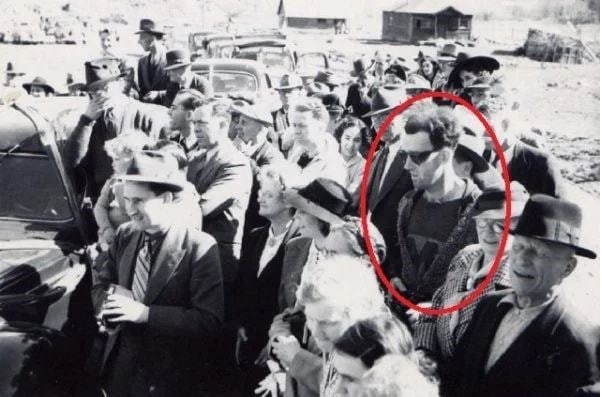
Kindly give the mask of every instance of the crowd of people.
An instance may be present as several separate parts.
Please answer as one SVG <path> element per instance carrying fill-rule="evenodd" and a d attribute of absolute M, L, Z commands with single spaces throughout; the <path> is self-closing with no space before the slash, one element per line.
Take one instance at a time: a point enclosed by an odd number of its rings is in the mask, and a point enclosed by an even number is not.
<path fill-rule="evenodd" d="M 109 396 L 191 395 L 230 396 L 368 396 L 372 397 L 565 396 L 599 395 L 599 328 L 570 306 L 561 286 L 577 265 L 577 256 L 597 256 L 578 242 L 583 219 L 580 206 L 567 200 L 555 158 L 534 137 L 511 123 L 520 117 L 520 106 L 505 88 L 501 65 L 494 57 L 463 52 L 461 47 L 447 44 L 436 58 L 418 54 L 418 71 L 408 68 L 404 59 L 378 54 L 353 61 L 353 80 L 343 101 L 333 90 L 341 85 L 329 70 L 320 71 L 310 83 L 293 74 L 284 75 L 276 88 L 283 104 L 275 111 L 259 98 L 214 95 L 209 81 L 191 71 L 190 55 L 184 50 L 163 48 L 161 28 L 147 18 L 140 23 L 139 43 L 148 54 L 139 60 L 135 74 L 109 53 L 85 63 L 86 81 L 79 87 L 91 100 L 63 147 L 68 168 L 87 174 L 98 231 L 93 272 L 93 299 L 107 342 L 99 357 L 90 358 Z M 469 101 L 491 124 L 503 149 L 511 190 L 511 229 L 499 268 L 483 292 L 469 304 L 448 315 L 430 316 L 408 309 L 391 297 L 371 265 L 358 209 L 363 175 L 367 172 L 368 239 L 386 276 L 401 294 L 422 307 L 445 308 L 459 303 L 483 284 L 494 263 L 503 231 L 507 205 L 500 159 L 485 128 L 465 107 L 439 99 L 424 99 L 383 126 L 391 111 L 415 94 L 431 91 L 449 92 Z M 385 129 L 370 168 L 365 170 L 366 154 L 378 131 Z M 51 91 L 41 78 L 24 87 L 31 95 Z"/>

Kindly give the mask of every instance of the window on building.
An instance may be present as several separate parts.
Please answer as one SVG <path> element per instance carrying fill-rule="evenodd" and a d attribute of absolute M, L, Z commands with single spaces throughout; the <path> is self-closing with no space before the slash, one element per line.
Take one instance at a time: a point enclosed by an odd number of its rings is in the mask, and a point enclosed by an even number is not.
<path fill-rule="evenodd" d="M 425 30 L 434 28 L 433 20 L 432 18 L 422 17 L 414 17 L 414 25 L 416 29 L 421 29 Z"/>
<path fill-rule="evenodd" d="M 470 18 L 468 17 L 461 17 L 460 20 L 459 25 L 459 29 L 469 29 L 470 22 Z"/>

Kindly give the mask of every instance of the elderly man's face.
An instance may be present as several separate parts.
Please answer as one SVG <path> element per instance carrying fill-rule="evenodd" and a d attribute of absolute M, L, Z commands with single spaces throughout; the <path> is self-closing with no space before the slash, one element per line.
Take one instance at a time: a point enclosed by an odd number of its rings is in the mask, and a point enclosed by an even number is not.
<path fill-rule="evenodd" d="M 559 244 L 546 242 L 528 237 L 517 235 L 514 239 L 509 258 L 511 269 L 511 283 L 513 289 L 519 297 L 529 298 L 533 304 L 542 303 L 549 298 L 551 293 L 574 268 L 576 264 L 576 260 L 573 249 Z"/>

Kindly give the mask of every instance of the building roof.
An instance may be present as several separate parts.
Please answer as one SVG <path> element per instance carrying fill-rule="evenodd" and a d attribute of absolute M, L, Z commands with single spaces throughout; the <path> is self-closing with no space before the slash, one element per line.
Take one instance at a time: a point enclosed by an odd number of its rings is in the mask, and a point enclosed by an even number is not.
<path fill-rule="evenodd" d="M 278 15 L 282 14 L 286 17 L 317 19 L 345 19 L 349 18 L 350 11 L 351 7 L 347 4 L 346 0 L 281 0 L 278 9 Z"/>
<path fill-rule="evenodd" d="M 448 0 L 405 0 L 401 3 L 398 3 L 397 6 L 392 7 L 389 11 L 418 14 L 437 14 L 449 8 L 453 9 L 462 14 L 467 15 L 473 15 L 475 11 L 469 2 L 456 0 L 452 1 Z"/>

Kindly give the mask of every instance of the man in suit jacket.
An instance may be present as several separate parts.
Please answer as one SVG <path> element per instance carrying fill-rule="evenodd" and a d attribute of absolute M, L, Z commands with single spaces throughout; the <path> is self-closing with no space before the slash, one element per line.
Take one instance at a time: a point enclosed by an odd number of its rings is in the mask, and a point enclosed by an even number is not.
<path fill-rule="evenodd" d="M 400 253 L 397 235 L 396 215 L 399 202 L 404 195 L 413 188 L 409 173 L 404 169 L 405 155 L 401 153 L 401 137 L 404 133 L 404 120 L 399 116 L 394 119 L 382 136 L 383 147 L 377 152 L 371 165 L 366 198 L 367 210 L 371 217 L 372 222 L 384 236 L 387 250 L 386 258 L 382 264 L 383 269 L 389 277 L 399 276 Z M 371 110 L 365 117 L 371 117 L 374 128 L 378 131 L 391 110 L 404 101 L 406 97 L 403 87 L 397 86 L 386 86 L 378 89 L 373 98 Z M 354 205 L 359 205 L 360 186 L 354 195 Z"/>
<path fill-rule="evenodd" d="M 171 106 L 177 93 L 184 89 L 193 89 L 208 97 L 212 96 L 212 88 L 208 80 L 203 77 L 192 72 L 192 64 L 189 51 L 181 49 L 167 51 L 166 56 L 167 65 L 164 69 L 168 75 L 170 81 L 165 91 L 159 91 L 157 102 L 167 107 Z"/>
<path fill-rule="evenodd" d="M 154 21 L 149 19 L 142 19 L 140 22 L 140 30 L 135 33 L 139 35 L 138 42 L 144 50 L 149 53 L 138 60 L 138 79 L 139 95 L 142 100 L 146 102 L 155 102 L 159 96 L 159 92 L 166 89 L 169 83 L 169 77 L 165 70 L 167 64 L 166 55 L 166 51 L 162 43 L 162 39 L 164 34 L 156 25 Z"/>
<path fill-rule="evenodd" d="M 95 201 L 106 181 L 113 173 L 112 162 L 104 148 L 104 143 L 125 131 L 136 129 L 141 130 L 155 139 L 165 136 L 168 130 L 169 116 L 165 108 L 157 105 L 141 103 L 124 95 L 122 91 L 122 75 L 119 69 L 119 61 L 107 58 L 91 62 L 86 62 L 85 67 L 87 84 L 85 88 L 91 97 L 87 108 L 72 133 L 68 138 L 65 145 L 65 153 L 66 163 L 68 168 L 82 167 L 88 178 L 90 186 L 90 196 Z"/>
<path fill-rule="evenodd" d="M 203 372 L 206 358 L 223 320 L 223 288 L 218 249 L 214 239 L 207 234 L 174 222 L 169 214 L 178 209 L 173 201 L 174 193 L 182 190 L 185 182 L 183 176 L 178 177 L 179 171 L 174 157 L 157 152 L 146 151 L 135 155 L 124 179 L 124 196 L 128 213 L 133 220 L 120 228 L 110 248 L 107 258 L 96 270 L 95 284 L 92 291 L 93 301 L 107 327 L 116 329 L 109 336 L 103 356 L 103 381 L 108 394 L 113 396 L 190 395 Z M 106 291 L 112 285 L 115 289 L 112 293 Z"/>
<path fill-rule="evenodd" d="M 240 151 L 249 158 L 253 174 L 253 183 L 248 208 L 246 212 L 245 223 L 245 235 L 254 228 L 268 224 L 266 218 L 259 215 L 259 205 L 257 201 L 259 186 L 258 174 L 261 167 L 270 164 L 280 161 L 284 161 L 284 156 L 280 151 L 267 140 L 268 133 L 268 129 L 272 124 L 272 118 L 268 109 L 262 104 L 246 105 L 246 102 L 240 101 L 238 106 L 232 108 L 232 111 L 239 114 L 238 125 L 235 127 L 237 131 L 237 137 L 243 142 L 240 146 Z"/>
<path fill-rule="evenodd" d="M 475 397 L 480 396 L 573 396 L 585 389 L 599 383 L 599 326 L 595 326 L 577 310 L 569 305 L 560 287 L 562 282 L 575 268 L 577 261 L 575 255 L 595 258 L 596 254 L 578 245 L 582 214 L 578 205 L 544 195 L 534 195 L 527 203 L 516 227 L 512 232 L 515 236 L 509 258 L 513 291 L 492 294 L 484 299 L 478 306 L 472 321 L 460 342 L 453 361 L 444 378 L 444 388 L 449 396 Z"/>
<path fill-rule="evenodd" d="M 226 294 L 226 317 L 228 318 L 232 297 L 230 289 L 237 276 L 245 217 L 252 185 L 252 172 L 248 159 L 234 147 L 227 135 L 230 120 L 229 105 L 219 101 L 207 101 L 194 110 L 193 117 L 199 149 L 190 156 L 187 178 L 196 188 L 200 196 L 199 204 L 203 214 L 203 230 L 213 236 L 219 244 Z"/>

